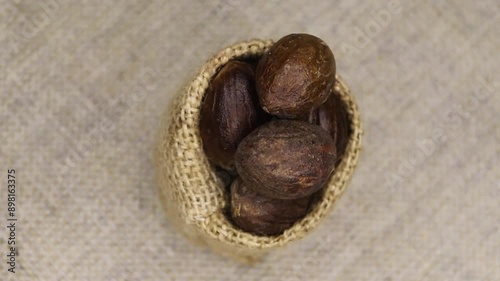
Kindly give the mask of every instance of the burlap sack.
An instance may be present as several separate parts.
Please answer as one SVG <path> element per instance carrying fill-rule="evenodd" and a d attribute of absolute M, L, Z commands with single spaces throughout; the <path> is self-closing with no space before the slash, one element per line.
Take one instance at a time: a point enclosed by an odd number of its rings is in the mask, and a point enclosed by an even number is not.
<path fill-rule="evenodd" d="M 252 40 L 225 48 L 206 63 L 187 87 L 182 89 L 167 112 L 162 122 L 155 153 L 158 191 L 169 221 L 183 232 L 185 236 L 200 244 L 205 245 L 226 256 L 249 263 L 257 261 L 262 255 L 270 250 L 285 246 L 293 241 L 303 237 L 318 226 L 330 210 L 333 204 L 342 194 L 351 178 L 359 157 L 362 134 L 362 129 L 358 109 L 349 90 L 338 75 L 335 88 L 346 105 L 350 119 L 351 134 L 348 146 L 341 162 L 332 175 L 326 187 L 321 192 L 306 217 L 277 237 L 263 237 L 253 235 L 235 228 L 225 216 L 224 210 L 228 205 L 228 197 L 222 182 L 215 170 L 209 163 L 203 152 L 202 144 L 198 128 L 200 110 L 203 98 L 210 81 L 220 67 L 232 59 L 261 56 L 273 43 L 272 41 Z"/>

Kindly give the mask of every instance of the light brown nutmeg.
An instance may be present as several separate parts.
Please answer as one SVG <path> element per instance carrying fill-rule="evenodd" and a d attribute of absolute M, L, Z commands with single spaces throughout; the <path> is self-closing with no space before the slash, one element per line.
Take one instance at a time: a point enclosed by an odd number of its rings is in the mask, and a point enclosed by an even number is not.
<path fill-rule="evenodd" d="M 256 87 L 261 105 L 266 112 L 279 117 L 292 119 L 306 116 L 326 100 L 335 81 L 336 66 L 334 55 L 324 41 L 314 36 L 307 34 L 290 34 L 277 41 L 263 56 L 259 62 L 256 72 Z"/>
<path fill-rule="evenodd" d="M 206 92 L 201 111 L 199 128 L 205 154 L 210 161 L 216 165 L 228 170 L 234 170 L 234 158 L 235 152 L 240 141 L 250 132 L 259 125 L 265 121 L 267 115 L 260 107 L 256 93 L 254 83 L 254 66 L 244 62 L 235 61 L 231 61 L 224 65 L 211 82 Z"/>
<path fill-rule="evenodd" d="M 282 199 L 295 199 L 312 194 L 324 186 L 334 168 L 336 157 L 336 147 L 328 132 L 316 125 L 301 121 L 287 120 L 273 120 L 259 127 L 242 140 L 238 147 L 235 157 L 237 171 L 246 184 L 255 191 L 271 198 Z"/>
<path fill-rule="evenodd" d="M 235 225 L 245 231 L 258 235 L 271 236 L 280 234 L 284 231 L 289 228 L 298 220 L 302 218 L 306 215 L 311 198 L 310 196 L 292 200 L 287 200 L 273 199 L 262 195 L 247 187 L 245 183 L 238 177 L 232 182 L 231 190 L 230 216 Z"/>

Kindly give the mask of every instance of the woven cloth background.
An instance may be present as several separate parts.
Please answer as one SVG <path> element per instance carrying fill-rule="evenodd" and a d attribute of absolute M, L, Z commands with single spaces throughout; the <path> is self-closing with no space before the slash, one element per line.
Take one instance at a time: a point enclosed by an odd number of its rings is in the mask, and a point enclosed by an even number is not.
<path fill-rule="evenodd" d="M 139 1 L 14 0 L 0 2 L 0 165 L 1 225 L 6 225 L 7 169 L 16 168 L 18 184 L 17 274 L 7 273 L 7 229 L 0 230 L 0 280 L 233 280 L 496 280 L 500 280 L 500 173 L 500 103 L 498 74 L 500 61 L 500 1 L 419 1 L 415 0 L 369 1 L 288 1 L 284 3 L 263 0 L 159 1 Z M 360 107 L 365 129 L 364 149 L 351 185 L 322 228 L 290 247 L 270 255 L 261 263 L 253 267 L 241 265 L 188 243 L 166 220 L 156 194 L 152 154 L 159 119 L 176 90 L 194 75 L 197 69 L 220 48 L 248 38 L 278 38 L 291 32 L 309 32 L 325 40 L 332 48 L 337 59 L 338 70 L 352 90 Z"/>

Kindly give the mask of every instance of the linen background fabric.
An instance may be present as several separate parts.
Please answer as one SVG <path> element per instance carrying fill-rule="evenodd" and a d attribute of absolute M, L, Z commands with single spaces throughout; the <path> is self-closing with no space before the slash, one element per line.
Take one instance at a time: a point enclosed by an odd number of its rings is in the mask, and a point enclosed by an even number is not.
<path fill-rule="evenodd" d="M 218 0 L 206 1 L 135 1 L 13 0 L 0 2 L 0 215 L 0 280 L 236 280 L 454 280 L 500 280 L 500 183 L 500 104 L 498 75 L 500 60 L 500 3 L 494 0 L 476 1 L 271 1 Z M 207 249 L 191 245 L 166 219 L 156 192 L 153 159 L 153 151 L 160 119 L 177 89 L 191 79 L 199 68 L 222 47 L 253 38 L 278 38 L 293 32 L 306 32 L 320 37 L 332 48 L 337 60 L 338 72 L 350 88 L 360 109 L 364 129 L 363 150 L 351 183 L 321 228 L 289 247 L 266 257 L 262 263 L 249 267 L 224 258 Z M 16 168 L 17 181 L 18 225 L 16 232 L 18 255 L 15 275 L 7 272 L 6 186 L 8 169 Z"/>

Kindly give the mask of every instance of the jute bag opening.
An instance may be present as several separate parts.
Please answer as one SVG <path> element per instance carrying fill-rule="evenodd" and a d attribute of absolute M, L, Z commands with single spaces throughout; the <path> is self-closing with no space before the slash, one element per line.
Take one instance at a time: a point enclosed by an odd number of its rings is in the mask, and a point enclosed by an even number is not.
<path fill-rule="evenodd" d="M 225 215 L 229 202 L 227 192 L 214 166 L 209 163 L 204 153 L 199 131 L 199 115 L 205 92 L 212 78 L 222 66 L 231 60 L 258 58 L 273 45 L 273 41 L 252 40 L 233 45 L 222 50 L 205 64 L 187 87 L 182 88 L 167 111 L 162 121 L 155 152 L 158 192 L 169 222 L 176 226 L 182 233 L 192 241 L 209 247 L 220 254 L 248 263 L 258 261 L 265 253 L 284 246 L 304 236 L 317 227 L 329 212 L 337 199 L 342 195 L 352 176 L 359 157 L 362 134 L 362 129 L 358 109 L 348 88 L 341 78 L 337 74 L 335 86 L 335 92 L 345 104 L 349 117 L 350 133 L 349 142 L 341 162 L 331 175 L 327 186 L 318 192 L 306 216 L 280 235 L 271 237 L 257 236 L 243 231 L 235 227 Z"/>

